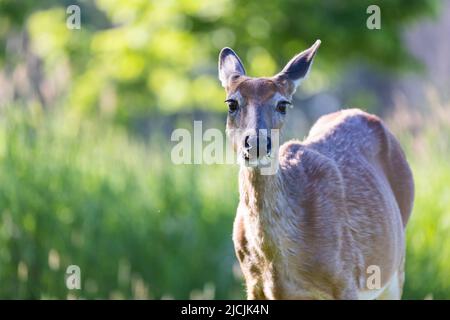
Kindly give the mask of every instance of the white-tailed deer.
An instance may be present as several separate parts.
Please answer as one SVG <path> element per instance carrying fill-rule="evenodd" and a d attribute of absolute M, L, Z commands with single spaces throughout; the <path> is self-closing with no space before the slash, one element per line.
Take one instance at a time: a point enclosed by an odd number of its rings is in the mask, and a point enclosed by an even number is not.
<path fill-rule="evenodd" d="M 248 299 L 400 299 L 403 287 L 405 252 L 405 227 L 412 209 L 414 189 L 412 174 L 399 143 L 378 117 L 356 109 L 344 110 L 323 116 L 314 125 L 305 141 L 290 141 L 277 148 L 271 140 L 270 129 L 281 129 L 286 118 L 287 108 L 298 84 L 307 74 L 320 43 L 318 40 L 312 47 L 294 57 L 278 75 L 268 78 L 249 78 L 238 56 L 230 48 L 224 48 L 219 55 L 219 77 L 226 91 L 228 108 L 227 131 L 241 161 L 239 177 L 240 199 L 234 224 L 233 237 L 236 254 L 244 275 Z M 274 175 L 262 175 L 260 161 L 264 158 L 279 162 L 279 169 Z M 379 287 L 368 285 L 375 269 L 380 271 Z M 256 165 L 248 166 L 250 160 L 256 161 Z"/>

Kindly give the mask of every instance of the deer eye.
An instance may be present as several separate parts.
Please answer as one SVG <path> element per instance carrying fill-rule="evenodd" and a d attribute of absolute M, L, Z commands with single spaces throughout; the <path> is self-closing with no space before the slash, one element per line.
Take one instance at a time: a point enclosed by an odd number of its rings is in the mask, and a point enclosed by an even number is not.
<path fill-rule="evenodd" d="M 228 99 L 225 101 L 228 105 L 229 111 L 229 113 L 233 113 L 236 112 L 239 106 L 237 100 L 232 99 Z"/>
<path fill-rule="evenodd" d="M 287 106 L 291 105 L 291 102 L 283 100 L 283 101 L 278 102 L 276 109 L 276 110 L 282 114 L 286 114 L 286 110 Z"/>

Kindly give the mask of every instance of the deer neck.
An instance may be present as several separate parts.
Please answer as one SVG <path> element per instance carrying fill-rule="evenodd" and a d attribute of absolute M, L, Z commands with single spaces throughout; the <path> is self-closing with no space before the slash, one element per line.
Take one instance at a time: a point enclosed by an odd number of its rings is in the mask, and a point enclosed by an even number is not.
<path fill-rule="evenodd" d="M 271 175 L 265 175 L 261 174 L 260 170 L 256 168 L 252 168 L 241 166 L 239 176 L 240 198 L 241 202 L 249 209 L 249 213 L 258 215 L 271 204 L 275 204 L 280 194 L 281 180 L 280 174 L 278 172 Z"/>

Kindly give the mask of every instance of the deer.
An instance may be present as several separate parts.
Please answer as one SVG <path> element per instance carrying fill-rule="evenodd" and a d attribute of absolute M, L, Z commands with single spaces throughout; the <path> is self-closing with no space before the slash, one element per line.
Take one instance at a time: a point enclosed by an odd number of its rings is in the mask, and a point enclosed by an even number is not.
<path fill-rule="evenodd" d="M 274 143 L 271 131 L 281 129 L 288 117 L 288 107 L 292 104 L 293 94 L 309 72 L 314 58 L 321 43 L 318 39 L 311 47 L 293 57 L 276 76 L 255 78 L 247 76 L 242 61 L 231 48 L 226 47 L 221 50 L 218 63 L 219 79 L 225 90 L 227 109 L 226 132 L 239 161 L 239 201 L 233 226 L 233 240 L 236 256 L 243 274 L 248 299 L 293 299 L 298 300 L 329 299 L 345 300 L 362 299 L 401 299 L 404 282 L 405 246 L 405 229 L 412 210 L 414 198 L 414 185 L 412 173 L 401 145 L 379 117 L 355 108 L 342 110 L 321 116 L 311 128 L 305 140 L 289 140 L 281 145 Z M 278 164 L 273 174 L 261 174 L 267 159 Z M 371 270 L 378 270 L 378 284 L 370 283 Z"/>

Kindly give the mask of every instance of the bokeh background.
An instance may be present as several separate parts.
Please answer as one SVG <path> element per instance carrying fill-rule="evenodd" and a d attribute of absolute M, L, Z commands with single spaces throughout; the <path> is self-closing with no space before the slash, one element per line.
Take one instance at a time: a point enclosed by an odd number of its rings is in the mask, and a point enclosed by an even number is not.
<path fill-rule="evenodd" d="M 232 224 L 238 199 L 237 167 L 232 165 L 175 165 L 170 161 L 171 133 L 176 128 L 191 128 L 194 120 L 203 120 L 203 128 L 225 128 L 226 108 L 223 102 L 225 95 L 217 79 L 217 54 L 223 46 L 232 46 L 242 58 L 249 74 L 254 76 L 271 75 L 280 70 L 291 57 L 321 38 L 322 43 L 308 79 L 296 93 L 295 106 L 290 112 L 286 138 L 305 136 L 309 127 L 320 115 L 347 107 L 358 107 L 382 116 L 400 140 L 414 171 L 417 193 L 413 214 L 407 230 L 407 253 L 405 299 L 450 299 L 450 38 L 450 2 L 443 0 L 338 1 L 218 0 L 134 0 L 54 1 L 0 0 L 0 298 L 64 299 L 69 298 L 105 299 L 244 298 L 244 291 L 231 240 Z M 72 263 L 81 267 L 82 290 L 67 290 L 65 283 L 65 270 Z M 366 7 L 375 3 L 381 7 L 381 30 L 368 30 Z M 67 7 L 73 3 L 81 8 L 81 30 L 71 30 L 66 27 Z"/>

